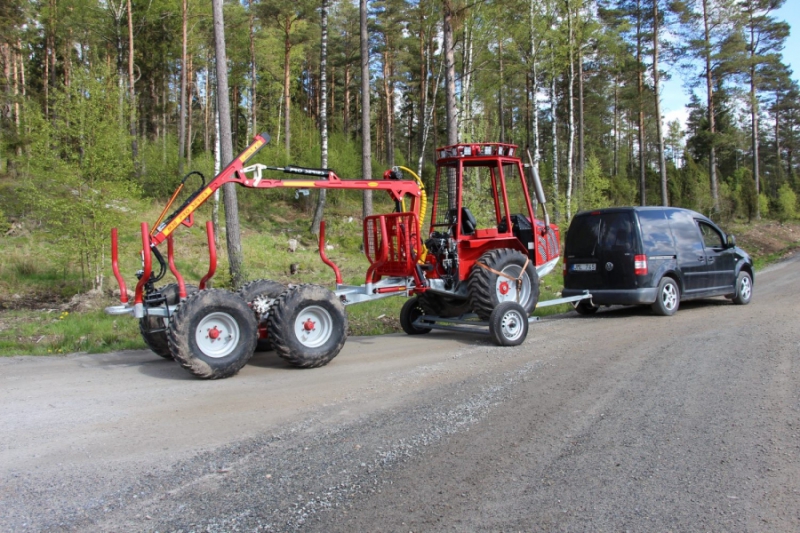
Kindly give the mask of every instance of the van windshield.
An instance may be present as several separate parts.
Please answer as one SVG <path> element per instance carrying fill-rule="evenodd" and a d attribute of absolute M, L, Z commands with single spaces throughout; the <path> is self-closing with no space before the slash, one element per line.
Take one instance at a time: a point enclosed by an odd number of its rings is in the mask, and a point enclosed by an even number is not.
<path fill-rule="evenodd" d="M 631 213 L 626 212 L 620 213 L 604 213 L 596 215 L 589 214 L 575 217 L 569 228 L 565 253 L 569 257 L 578 257 L 595 256 L 599 250 L 629 252 L 633 252 L 633 238 Z"/>

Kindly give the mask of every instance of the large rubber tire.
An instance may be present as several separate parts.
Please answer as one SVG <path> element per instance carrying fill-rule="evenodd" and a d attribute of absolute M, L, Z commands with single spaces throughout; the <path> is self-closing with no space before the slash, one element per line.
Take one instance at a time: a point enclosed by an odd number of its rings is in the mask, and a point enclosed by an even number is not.
<path fill-rule="evenodd" d="M 194 293 L 182 303 L 171 320 L 168 335 L 170 349 L 175 359 L 195 376 L 205 379 L 217 379 L 229 377 L 236 374 L 251 358 L 255 350 L 257 324 L 255 315 L 243 300 L 233 293 L 218 289 L 212 289 Z"/>
<path fill-rule="evenodd" d="M 330 362 L 342 349 L 347 337 L 347 318 L 344 305 L 334 293 L 323 287 L 315 285 L 297 285 L 285 290 L 273 305 L 268 318 L 268 333 L 277 354 L 294 366 L 306 368 L 320 367 Z"/>
<path fill-rule="evenodd" d="M 590 300 L 585 299 L 580 301 L 575 305 L 575 309 L 578 314 L 586 316 L 593 315 L 599 310 L 599 307 L 592 304 Z"/>
<path fill-rule="evenodd" d="M 493 311 L 489 319 L 489 327 L 490 333 L 495 343 L 500 346 L 516 346 L 524 342 L 528 331 L 528 315 L 520 304 L 513 302 L 501 302 Z"/>
<path fill-rule="evenodd" d="M 752 295 L 752 286 L 753 288 L 752 277 L 745 271 L 741 271 L 737 277 L 736 286 L 736 292 L 734 297 L 732 300 L 734 304 L 741 305 L 745 305 L 750 302 Z"/>
<path fill-rule="evenodd" d="M 166 359 L 172 359 L 173 357 L 170 351 L 167 336 L 168 321 L 163 317 L 155 316 L 145 316 L 139 320 L 139 327 L 141 335 L 148 348 L 158 355 Z M 168 284 L 158 290 L 166 297 L 166 305 L 175 305 L 179 303 L 178 284 Z M 189 284 L 185 284 L 187 296 L 198 291 L 197 287 Z"/>
<path fill-rule="evenodd" d="M 422 315 L 435 315 L 435 311 L 428 306 L 425 298 L 418 296 L 414 296 L 406 301 L 402 307 L 400 314 L 400 323 L 404 332 L 409 335 L 415 335 L 426 334 L 430 332 L 432 328 L 418 327 L 414 326 L 414 322 Z"/>
<path fill-rule="evenodd" d="M 676 281 L 672 278 L 668 277 L 663 277 L 660 282 L 657 291 L 657 296 L 656 300 L 651 306 L 654 313 L 661 316 L 673 316 L 678 309 L 680 302 L 680 291 Z"/>
<path fill-rule="evenodd" d="M 258 279 L 250 282 L 242 286 L 237 293 L 248 305 L 253 311 L 256 317 L 258 323 L 256 351 L 260 352 L 272 350 L 272 344 L 269 338 L 259 338 L 260 331 L 265 330 L 267 323 L 267 317 L 270 309 L 276 298 L 285 291 L 287 287 L 279 282 L 265 279 Z"/>
<path fill-rule="evenodd" d="M 528 261 L 524 273 L 522 271 L 527 259 L 521 252 L 510 249 L 497 249 L 485 253 L 481 256 L 478 262 L 495 271 L 511 276 L 513 279 L 498 275 L 478 265 L 474 265 L 468 279 L 468 289 L 472 310 L 480 317 L 486 321 L 494 310 L 501 302 L 512 301 L 520 304 L 528 315 L 535 309 L 539 296 L 539 281 L 534 262 Z M 517 302 L 517 283 L 515 279 L 520 276 L 522 272 L 521 288 Z"/>

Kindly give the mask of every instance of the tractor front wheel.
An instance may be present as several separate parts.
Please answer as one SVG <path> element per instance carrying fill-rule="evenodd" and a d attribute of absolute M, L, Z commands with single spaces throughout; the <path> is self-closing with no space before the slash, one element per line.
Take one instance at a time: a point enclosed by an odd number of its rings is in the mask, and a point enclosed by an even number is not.
<path fill-rule="evenodd" d="M 255 350 L 257 323 L 254 313 L 240 297 L 228 291 L 216 289 L 210 289 L 193 294 L 186 299 L 173 316 L 170 324 L 168 336 L 170 349 L 175 359 L 195 376 L 205 379 L 217 379 L 229 377 L 236 374 L 251 358 Z"/>
<path fill-rule="evenodd" d="M 165 317 L 157 316 L 145 316 L 139 320 L 139 327 L 141 335 L 148 348 L 158 355 L 166 359 L 172 359 L 173 357 L 170 351 L 167 337 L 168 321 Z M 166 298 L 166 305 L 175 305 L 180 302 L 178 284 L 169 284 L 157 290 Z M 185 288 L 187 296 L 198 291 L 198 287 L 186 283 Z"/>
<path fill-rule="evenodd" d="M 528 331 L 528 316 L 523 307 L 515 302 L 502 302 L 492 311 L 489 321 L 489 327 L 490 333 L 496 344 L 500 346 L 516 346 L 524 342 Z"/>
<path fill-rule="evenodd" d="M 539 280 L 534 263 L 519 251 L 508 249 L 496 249 L 483 254 L 473 267 L 468 279 L 468 287 L 471 305 L 474 312 L 484 320 L 488 320 L 494 309 L 503 302 L 515 302 L 521 305 L 526 314 L 530 314 L 535 308 L 539 297 Z"/>
<path fill-rule="evenodd" d="M 320 367 L 330 362 L 341 350 L 346 340 L 347 332 L 347 317 L 343 304 L 333 292 L 323 287 L 315 285 L 299 285 L 290 288 L 282 293 L 271 308 L 267 322 L 268 335 L 277 354 L 294 366 L 306 368 Z"/>
<path fill-rule="evenodd" d="M 242 286 L 237 293 L 248 305 L 253 311 L 258 322 L 257 340 L 256 351 L 260 352 L 272 350 L 272 345 L 267 334 L 267 317 L 271 307 L 277 297 L 288 288 L 284 285 L 275 281 L 264 279 L 260 279 L 248 283 Z"/>

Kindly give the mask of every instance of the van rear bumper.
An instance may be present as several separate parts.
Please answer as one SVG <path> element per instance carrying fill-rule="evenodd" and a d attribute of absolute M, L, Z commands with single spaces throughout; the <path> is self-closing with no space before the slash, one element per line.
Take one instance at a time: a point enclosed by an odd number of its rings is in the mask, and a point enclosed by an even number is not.
<path fill-rule="evenodd" d="M 591 289 L 592 301 L 595 305 L 628 305 L 651 304 L 656 301 L 657 292 L 657 288 L 641 288 L 643 289 L 621 290 L 601 290 Z M 584 289 L 569 289 L 565 288 L 562 292 L 563 297 L 577 296 L 584 293 Z"/>

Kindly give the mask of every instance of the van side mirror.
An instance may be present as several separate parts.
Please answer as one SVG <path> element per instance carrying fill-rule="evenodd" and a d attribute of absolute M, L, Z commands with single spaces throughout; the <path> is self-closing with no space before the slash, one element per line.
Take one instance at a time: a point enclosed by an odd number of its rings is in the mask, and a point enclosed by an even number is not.
<path fill-rule="evenodd" d="M 734 235 L 728 235 L 727 238 L 727 246 L 728 248 L 732 248 L 736 246 L 736 240 Z"/>

